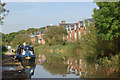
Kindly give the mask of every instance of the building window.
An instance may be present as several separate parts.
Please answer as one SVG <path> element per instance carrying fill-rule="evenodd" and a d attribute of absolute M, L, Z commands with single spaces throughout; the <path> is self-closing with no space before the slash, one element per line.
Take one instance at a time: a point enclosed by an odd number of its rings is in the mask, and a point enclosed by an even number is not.
<path fill-rule="evenodd" d="M 66 29 L 68 34 L 68 27 Z"/>
<path fill-rule="evenodd" d="M 76 27 L 75 25 L 75 29 L 76 31 Z"/>
<path fill-rule="evenodd" d="M 79 30 L 79 35 L 81 38 L 81 32 Z"/>
<path fill-rule="evenodd" d="M 71 32 L 70 34 L 70 39 L 71 37 Z"/>
<path fill-rule="evenodd" d="M 71 33 L 71 26 L 69 26 L 69 29 Z"/>
<path fill-rule="evenodd" d="M 80 29 L 80 24 L 78 26 Z"/>
<path fill-rule="evenodd" d="M 75 32 L 75 41 L 77 38 L 77 34 Z"/>

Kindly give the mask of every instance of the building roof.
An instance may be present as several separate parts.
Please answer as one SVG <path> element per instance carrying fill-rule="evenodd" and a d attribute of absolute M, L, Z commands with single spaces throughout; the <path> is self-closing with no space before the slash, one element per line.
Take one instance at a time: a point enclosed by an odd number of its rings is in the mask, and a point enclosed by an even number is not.
<path fill-rule="evenodd" d="M 83 23 L 83 21 L 78 21 L 81 23 Z"/>
<path fill-rule="evenodd" d="M 74 24 L 76 24 L 77 28 L 78 27 L 78 23 L 65 23 L 66 24 L 59 23 L 60 26 L 64 26 L 67 27 L 71 26 L 71 29 L 74 29 Z M 83 26 L 83 21 L 79 21 L 81 25 L 82 28 Z"/>
<path fill-rule="evenodd" d="M 89 18 L 84 20 L 85 21 L 95 22 L 94 21 L 94 19 L 93 18 Z"/>
<path fill-rule="evenodd" d="M 45 31 L 45 29 L 40 30 L 41 32 L 42 35 Z"/>

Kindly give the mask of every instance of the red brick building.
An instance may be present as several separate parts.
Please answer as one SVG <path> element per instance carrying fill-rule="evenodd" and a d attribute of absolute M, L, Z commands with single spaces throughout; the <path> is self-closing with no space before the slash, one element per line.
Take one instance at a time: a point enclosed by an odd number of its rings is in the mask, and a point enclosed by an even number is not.
<path fill-rule="evenodd" d="M 87 20 L 76 22 L 78 23 L 66 23 L 65 21 L 61 21 L 61 23 L 59 23 L 59 26 L 64 26 L 67 31 L 68 35 L 67 36 L 63 36 L 63 39 L 65 39 L 69 42 L 73 42 L 77 40 L 81 40 L 82 39 L 82 35 L 85 34 L 86 34 L 86 29 L 87 31 L 86 25 L 88 25 L 88 26 L 92 23 L 93 25 L 94 20 L 92 19 L 85 19 Z M 43 44 L 45 44 L 45 40 L 43 38 L 44 32 L 49 29 L 52 25 L 50 26 L 46 26 L 46 28 L 34 33 L 34 34 L 31 33 L 30 35 L 32 43 L 34 43 L 36 41 L 35 37 L 39 38 L 38 39 L 38 43 Z"/>
<path fill-rule="evenodd" d="M 29 36 L 31 37 L 31 42 L 34 44 L 36 40 L 36 36 L 38 40 L 37 40 L 39 44 L 45 44 L 45 40 L 43 38 L 44 32 L 50 28 L 52 26 L 46 26 L 45 29 L 43 29 L 34 33 L 33 35 L 32 32 Z"/>
<path fill-rule="evenodd" d="M 65 38 L 66 40 L 70 42 L 73 41 L 78 40 L 76 39 L 81 39 L 82 34 L 86 33 L 85 32 L 85 28 L 86 29 L 83 25 L 83 21 L 79 21 L 78 23 L 67 23 L 64 21 L 63 21 L 58 25 L 60 26 L 64 26 L 67 31 L 68 34 Z"/>

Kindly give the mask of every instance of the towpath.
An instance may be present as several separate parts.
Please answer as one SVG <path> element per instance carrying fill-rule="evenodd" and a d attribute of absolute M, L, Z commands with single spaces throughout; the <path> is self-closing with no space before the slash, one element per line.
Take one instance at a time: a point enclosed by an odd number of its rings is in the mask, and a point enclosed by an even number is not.
<path fill-rule="evenodd" d="M 6 52 L 2 57 L 2 69 L 1 67 L 2 71 L 2 79 L 5 80 L 14 79 L 15 78 L 20 79 L 27 80 L 27 74 L 26 76 L 25 71 L 22 65 L 21 66 L 21 62 L 17 61 L 14 60 L 15 53 L 10 52 L 12 53 Z"/>

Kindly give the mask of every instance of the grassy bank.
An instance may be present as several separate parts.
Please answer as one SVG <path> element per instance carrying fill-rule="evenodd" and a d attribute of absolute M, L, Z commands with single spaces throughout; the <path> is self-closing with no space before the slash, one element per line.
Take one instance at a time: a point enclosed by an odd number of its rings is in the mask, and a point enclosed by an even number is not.
<path fill-rule="evenodd" d="M 46 44 L 47 45 L 40 45 L 34 48 L 35 52 L 35 54 L 43 54 L 47 57 L 51 57 L 50 56 L 54 57 L 63 58 L 63 57 L 70 58 L 72 58 L 70 57 L 78 59 L 83 58 L 84 59 L 83 55 L 84 56 L 85 55 L 81 52 L 80 52 L 77 54 L 75 53 L 73 49 L 74 49 L 74 44 L 69 44 L 62 46 L 64 45 L 54 45 L 50 46 Z"/>
<path fill-rule="evenodd" d="M 75 44 L 69 44 L 62 46 L 64 45 L 54 45 L 50 46 L 47 44 L 43 45 L 40 45 L 36 47 L 34 47 L 35 53 L 36 55 L 37 53 L 36 57 L 37 56 L 39 55 L 37 54 L 43 54 L 47 57 L 52 57 L 50 56 L 54 57 L 63 58 L 64 57 L 68 58 L 83 59 L 88 59 L 88 57 L 85 56 L 87 55 L 83 52 L 82 51 L 81 49 L 75 48 L 76 47 Z M 90 57 L 88 61 L 91 60 L 91 63 L 93 61 L 93 57 L 91 57 L 91 59 Z"/>
<path fill-rule="evenodd" d="M 97 56 L 89 56 L 82 52 L 83 51 L 79 49 L 78 51 L 75 51 L 75 45 L 73 44 L 63 45 L 65 46 L 61 45 L 54 45 L 50 46 L 46 44 L 47 45 L 40 45 L 34 48 L 35 50 L 35 54 L 37 54 L 36 56 L 38 56 L 38 54 L 42 54 L 43 54 L 47 57 L 56 57 L 61 58 L 65 57 L 68 58 L 72 58 L 70 57 L 77 59 L 85 59 L 87 62 L 92 63 L 97 62 L 102 65 L 105 66 L 116 66 L 120 63 L 119 58 L 120 60 L 120 53 L 119 55 L 115 55 L 110 57 L 111 56 L 107 57 L 103 57 L 97 58 Z"/>
<path fill-rule="evenodd" d="M 35 50 L 35 54 L 43 54 L 47 56 L 54 56 L 60 58 L 64 57 L 62 56 L 68 57 L 72 57 L 73 56 L 72 53 L 73 55 L 72 51 L 73 45 L 65 45 L 67 46 L 60 45 L 56 45 L 50 46 L 46 44 L 47 45 L 40 45 L 34 48 Z"/>

